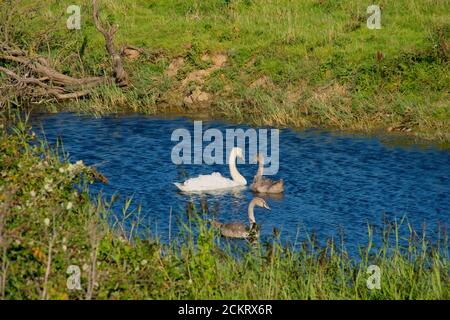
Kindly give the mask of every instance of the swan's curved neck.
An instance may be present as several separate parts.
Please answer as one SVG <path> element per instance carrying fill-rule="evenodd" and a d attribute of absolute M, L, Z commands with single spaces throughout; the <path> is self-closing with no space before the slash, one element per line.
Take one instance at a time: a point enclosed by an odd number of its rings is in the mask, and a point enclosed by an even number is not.
<path fill-rule="evenodd" d="M 248 210 L 248 214 L 250 226 L 251 226 L 256 223 L 255 217 L 254 214 L 255 201 L 253 200 L 252 200 L 249 205 Z"/>
<path fill-rule="evenodd" d="M 234 182 L 244 185 L 247 183 L 245 178 L 238 172 L 236 165 L 236 161 L 237 155 L 235 150 L 233 149 L 230 154 L 229 161 L 229 166 L 230 174 Z"/>
<path fill-rule="evenodd" d="M 262 154 L 259 154 L 257 160 L 258 158 L 258 168 L 256 176 L 257 178 L 261 178 L 263 176 L 264 164 L 264 160 Z"/>

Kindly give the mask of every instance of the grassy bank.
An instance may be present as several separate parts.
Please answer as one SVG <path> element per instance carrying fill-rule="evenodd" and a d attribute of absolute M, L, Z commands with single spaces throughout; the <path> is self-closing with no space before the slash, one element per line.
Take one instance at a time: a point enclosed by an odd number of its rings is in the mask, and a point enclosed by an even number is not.
<path fill-rule="evenodd" d="M 92 168 L 86 167 L 82 162 L 70 163 L 57 150 L 48 148 L 45 143 L 36 140 L 35 135 L 21 122 L 11 128 L 1 127 L 0 135 L 0 297 L 7 299 L 145 299 L 149 298 L 160 299 L 348 299 L 450 299 L 448 247 L 446 238 L 434 245 L 425 238 L 416 238 L 414 231 L 406 242 L 401 239 L 376 249 L 369 243 L 361 249 L 359 259 L 350 258 L 344 248 L 330 240 L 325 247 L 317 247 L 313 242 L 305 243 L 300 250 L 295 251 L 280 244 L 276 238 L 264 244 L 254 244 L 237 256 L 205 221 L 205 213 L 193 216 L 187 220 L 189 227 L 169 244 L 163 244 L 150 237 L 136 237 L 137 229 L 123 228 L 125 213 L 111 212 L 109 203 L 100 196 L 94 199 L 89 196 L 89 184 L 102 176 Z M 366 286 L 368 277 L 367 266 L 376 264 L 381 270 L 380 289 L 369 290 Z M 67 284 L 75 284 L 72 280 L 77 274 L 77 266 L 81 277 L 80 290 L 68 290 Z M 384 235 L 396 239 L 396 226 Z"/>
<path fill-rule="evenodd" d="M 449 51 L 450 28 L 448 21 L 449 3 L 445 1 L 419 0 L 378 1 L 382 11 L 381 30 L 369 30 L 366 26 L 368 1 L 307 0 L 303 1 L 281 0 L 260 1 L 252 0 L 190 0 L 116 1 L 100 1 L 102 18 L 118 24 L 117 45 L 129 44 L 143 49 L 139 54 L 133 51 L 124 55 L 125 68 L 130 72 L 132 86 L 125 90 L 114 88 L 99 88 L 87 99 L 65 105 L 40 102 L 55 110 L 67 109 L 99 113 L 119 112 L 128 109 L 149 113 L 172 112 L 203 113 L 236 121 L 265 125 L 301 127 L 329 127 L 347 130 L 370 131 L 374 130 L 399 131 L 429 139 L 450 142 Z M 76 1 L 81 7 L 81 30 L 66 30 L 66 9 L 73 1 L 49 1 L 27 0 L 11 6 L 15 1 L 6 1 L 2 6 L 0 21 L 10 40 L 30 53 L 48 56 L 57 69 L 74 76 L 102 75 L 110 73 L 110 62 L 104 48 L 104 41 L 93 25 L 91 2 L 87 0 Z M 13 95 L 2 100 L 18 103 Z"/>

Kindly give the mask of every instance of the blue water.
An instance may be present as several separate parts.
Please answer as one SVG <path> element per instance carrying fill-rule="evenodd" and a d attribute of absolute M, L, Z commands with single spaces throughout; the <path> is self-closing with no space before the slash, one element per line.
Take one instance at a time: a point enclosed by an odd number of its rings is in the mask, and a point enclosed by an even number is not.
<path fill-rule="evenodd" d="M 317 239 L 338 238 L 343 233 L 347 248 L 354 253 L 359 244 L 367 244 L 367 224 L 381 228 L 384 218 L 403 220 L 421 232 L 425 225 L 428 234 L 435 235 L 439 227 L 445 229 L 450 223 L 450 152 L 432 146 L 406 145 L 382 142 L 378 137 L 334 133 L 325 131 L 311 130 L 297 131 L 286 129 L 280 131 L 280 168 L 276 178 L 284 178 L 286 191 L 282 198 L 265 197 L 273 210 L 256 209 L 256 220 L 261 225 L 262 237 L 269 237 L 274 227 L 281 231 L 281 240 L 294 244 L 305 239 L 308 233 L 315 232 Z M 171 151 L 176 142 L 171 141 L 172 131 L 178 128 L 186 128 L 193 131 L 193 121 L 184 118 L 170 119 L 160 119 L 139 115 L 95 118 L 64 113 L 45 115 L 38 115 L 33 120 L 35 131 L 40 132 L 39 126 L 43 127 L 48 142 L 54 145 L 58 137 L 62 139 L 65 151 L 69 154 L 71 161 L 82 160 L 89 165 L 95 165 L 109 180 L 108 184 L 95 183 L 92 190 L 96 193 L 102 190 L 107 197 L 117 193 L 121 196 L 114 209 L 119 211 L 126 198 L 133 196 L 132 210 L 141 205 L 141 217 L 146 225 L 163 240 L 167 240 L 169 233 L 169 216 L 172 209 L 171 235 L 176 234 L 176 219 L 185 215 L 187 203 L 190 199 L 199 206 L 200 198 L 207 202 L 209 208 L 220 221 L 247 221 L 246 211 L 253 194 L 249 189 L 217 195 L 189 196 L 179 192 L 173 184 L 186 178 L 218 171 L 229 178 L 228 165 L 174 165 L 171 160 Z M 243 164 L 238 166 L 239 170 L 250 182 L 256 170 L 256 165 Z M 223 131 L 227 128 L 249 128 L 218 122 L 204 122 L 204 128 L 213 127 Z"/>

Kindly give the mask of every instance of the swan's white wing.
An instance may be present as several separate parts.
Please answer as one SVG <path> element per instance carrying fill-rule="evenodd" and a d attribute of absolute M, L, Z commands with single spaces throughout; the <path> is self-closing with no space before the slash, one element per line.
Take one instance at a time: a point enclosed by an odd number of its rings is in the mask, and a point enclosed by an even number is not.
<path fill-rule="evenodd" d="M 232 180 L 224 177 L 218 172 L 215 172 L 209 175 L 200 175 L 197 177 L 186 180 L 183 184 L 175 183 L 176 186 L 181 190 L 186 192 L 193 191 L 204 191 L 231 188 L 238 186 L 238 184 Z"/>

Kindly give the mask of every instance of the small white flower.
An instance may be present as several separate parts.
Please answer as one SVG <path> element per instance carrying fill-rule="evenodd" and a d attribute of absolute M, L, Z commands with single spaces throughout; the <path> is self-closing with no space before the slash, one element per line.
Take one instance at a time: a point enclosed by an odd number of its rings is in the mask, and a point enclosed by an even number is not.
<path fill-rule="evenodd" d="M 33 189 L 31 192 L 30 190 L 30 195 L 31 197 L 35 197 L 36 195 L 36 193 Z"/>
<path fill-rule="evenodd" d="M 64 245 L 63 244 L 62 249 L 65 253 L 67 249 L 67 247 L 68 246 Z"/>
<path fill-rule="evenodd" d="M 69 163 L 66 170 L 68 171 L 66 172 L 73 173 L 71 174 L 75 173 L 81 169 L 85 166 L 82 160 L 79 160 L 74 164 Z"/>
<path fill-rule="evenodd" d="M 60 167 L 59 170 L 60 173 L 64 173 L 65 171 L 63 167 Z"/>
<path fill-rule="evenodd" d="M 49 218 L 45 218 L 44 220 L 44 224 L 47 226 L 51 225 L 50 224 L 50 219 Z"/>
<path fill-rule="evenodd" d="M 68 202 L 66 208 L 67 210 L 71 210 L 73 206 L 72 202 Z"/>
<path fill-rule="evenodd" d="M 89 268 L 89 266 L 85 263 L 84 265 L 83 263 L 82 269 L 83 271 L 87 271 Z"/>
<path fill-rule="evenodd" d="M 141 261 L 141 265 L 145 265 L 149 262 L 145 259 Z"/>
<path fill-rule="evenodd" d="M 44 185 L 44 189 L 48 192 L 52 192 L 53 190 L 53 189 L 49 183 L 48 183 Z"/>

